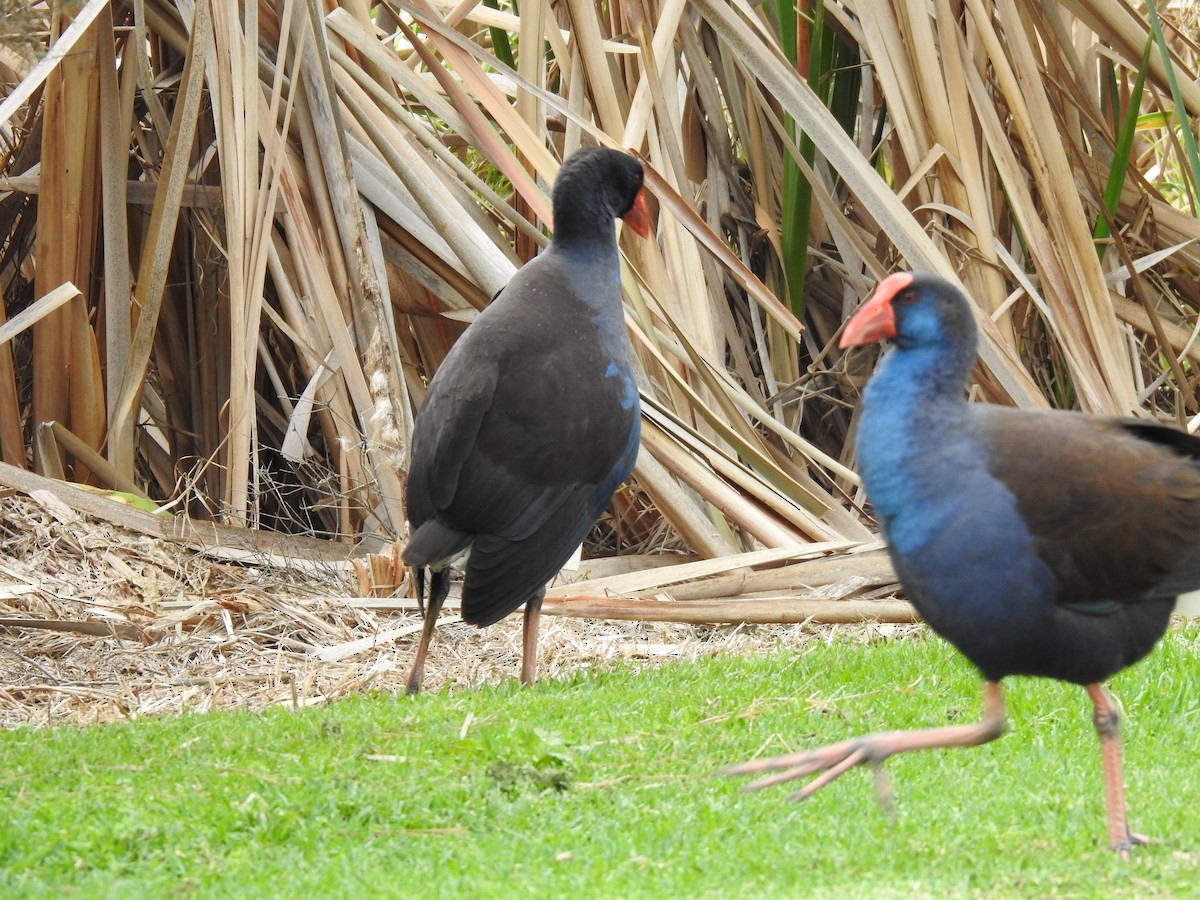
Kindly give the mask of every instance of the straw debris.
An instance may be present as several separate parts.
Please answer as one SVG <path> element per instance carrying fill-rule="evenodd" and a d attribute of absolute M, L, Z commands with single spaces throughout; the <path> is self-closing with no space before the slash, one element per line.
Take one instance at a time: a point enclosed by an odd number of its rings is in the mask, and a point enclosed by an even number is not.
<path fill-rule="evenodd" d="M 0 727 L 86 724 L 164 714 L 222 709 L 305 708 L 361 691 L 402 692 L 421 623 L 413 601 L 392 595 L 396 584 L 364 582 L 362 572 L 394 572 L 377 555 L 300 567 L 271 552 L 228 560 L 230 547 L 184 547 L 170 538 L 150 536 L 100 516 L 77 512 L 48 489 L 24 494 L 7 489 L 0 505 Z M 555 677 L 627 663 L 650 665 L 726 652 L 797 649 L 830 633 L 807 625 L 766 627 L 581 619 L 572 604 L 623 602 L 593 596 L 548 601 L 539 652 L 542 677 Z M 483 631 L 462 624 L 454 615 L 444 616 L 427 669 L 427 689 L 471 686 L 515 676 L 520 654 L 519 615 Z M 630 568 L 627 559 L 587 561 L 593 572 Z M 862 637 L 892 633 L 904 627 L 877 623 L 857 628 Z M 635 574 L 642 583 L 661 581 L 664 566 L 646 565 Z M 729 618 L 731 598 L 717 599 L 708 620 Z M 861 597 L 862 579 L 849 578 L 841 589 Z M 587 581 L 557 589 L 576 597 Z M 359 589 L 366 583 L 378 595 L 365 597 Z M 832 594 L 813 592 L 815 603 Z"/>

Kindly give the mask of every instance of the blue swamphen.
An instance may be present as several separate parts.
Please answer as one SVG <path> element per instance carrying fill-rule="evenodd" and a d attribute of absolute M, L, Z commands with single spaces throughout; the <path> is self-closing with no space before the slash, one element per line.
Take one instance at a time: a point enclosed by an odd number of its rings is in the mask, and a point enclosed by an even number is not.
<path fill-rule="evenodd" d="M 467 552 L 462 601 L 463 620 L 481 627 L 493 624 L 525 604 L 521 681 L 531 684 L 535 677 L 538 619 L 546 584 L 572 555 L 634 465 L 639 443 L 640 406 L 621 300 L 618 251 L 613 224 L 619 216 L 644 238 L 650 229 L 641 164 L 629 154 L 594 147 L 576 152 L 562 165 L 553 192 L 554 236 L 547 249 L 520 269 L 457 342 L 438 369 L 415 423 L 406 507 L 413 535 L 402 553 L 405 563 L 416 568 L 418 592 L 424 602 L 426 567 L 431 570 L 428 604 L 423 604 L 424 624 L 407 692 L 418 693 L 434 625 L 449 588 L 449 563 Z"/>
<path fill-rule="evenodd" d="M 1043 676 L 1083 685 L 1091 698 L 1105 773 L 1110 845 L 1124 856 L 1144 839 L 1130 831 L 1126 819 L 1117 708 L 1099 683 L 1145 656 L 1165 631 L 1178 594 L 1200 588 L 1200 439 L 1152 421 L 1085 415 L 1077 412 L 1020 410 L 966 402 L 964 389 L 976 356 L 977 330 L 968 300 L 954 285 L 932 275 L 899 273 L 886 278 L 843 330 L 842 348 L 894 340 L 864 392 L 857 437 L 860 471 L 906 594 L 930 627 L 957 647 L 983 674 L 985 714 L 977 724 L 876 734 L 810 751 L 733 766 L 732 774 L 777 771 L 747 787 L 756 788 L 822 772 L 793 797 L 803 800 L 852 767 L 912 750 L 981 744 L 999 737 L 1006 723 L 999 681 L 1009 675 Z"/>

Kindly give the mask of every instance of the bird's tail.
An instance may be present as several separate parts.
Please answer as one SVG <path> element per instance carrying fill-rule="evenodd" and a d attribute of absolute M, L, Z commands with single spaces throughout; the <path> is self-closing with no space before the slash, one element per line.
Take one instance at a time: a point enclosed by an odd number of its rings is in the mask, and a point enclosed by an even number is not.
<path fill-rule="evenodd" d="M 456 557 L 470 545 L 473 535 L 452 529 L 431 518 L 416 529 L 402 552 L 402 558 L 405 564 L 417 568 L 425 566 L 437 569 L 442 568 Z"/>
<path fill-rule="evenodd" d="M 448 593 L 450 580 L 448 566 L 450 562 L 470 545 L 473 536 L 449 528 L 432 519 L 421 524 L 415 531 L 402 552 L 402 561 L 415 569 L 419 608 L 425 614 L 425 571 L 427 566 L 431 571 L 430 603 L 435 615 Z"/>

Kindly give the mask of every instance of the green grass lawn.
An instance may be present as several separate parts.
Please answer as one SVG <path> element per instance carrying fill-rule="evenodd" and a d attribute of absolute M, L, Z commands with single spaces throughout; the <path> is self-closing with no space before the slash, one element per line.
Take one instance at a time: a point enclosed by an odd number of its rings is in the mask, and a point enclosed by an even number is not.
<path fill-rule="evenodd" d="M 738 781 L 712 777 L 721 765 L 882 729 L 926 726 L 975 718 L 980 708 L 978 675 L 945 644 L 930 637 L 867 645 L 842 638 L 800 654 L 724 658 L 639 672 L 623 670 L 519 689 L 513 682 L 482 690 L 409 699 L 370 695 L 311 711 L 187 716 L 100 727 L 0 733 L 4 825 L 0 829 L 0 896 L 258 896 L 541 897 L 1182 896 L 1200 891 L 1200 664 L 1200 628 L 1175 629 L 1150 658 L 1112 683 L 1125 708 L 1126 770 L 1132 825 L 1157 840 L 1124 864 L 1107 850 L 1100 760 L 1086 696 L 1078 687 L 1018 679 L 1008 686 L 1012 730 L 998 742 L 976 749 L 915 754 L 886 764 L 897 799 L 894 814 L 880 810 L 869 771 L 853 771 L 802 805 L 785 802 L 787 787 L 741 795 Z"/>

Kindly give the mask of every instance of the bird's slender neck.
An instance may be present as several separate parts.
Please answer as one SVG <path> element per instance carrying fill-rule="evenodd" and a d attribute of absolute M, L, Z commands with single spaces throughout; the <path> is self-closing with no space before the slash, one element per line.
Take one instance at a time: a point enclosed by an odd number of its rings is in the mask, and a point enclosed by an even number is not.
<path fill-rule="evenodd" d="M 864 402 L 869 410 L 885 412 L 898 406 L 906 409 L 909 415 L 919 415 L 921 409 L 930 405 L 965 406 L 965 386 L 975 357 L 974 348 L 959 350 L 931 345 L 913 346 L 899 345 L 888 351 L 878 365 L 875 373 L 864 391 Z"/>
<path fill-rule="evenodd" d="M 554 203 L 554 243 L 566 247 L 594 249 L 611 246 L 615 253 L 614 222 L 614 212 L 593 196 L 577 201 L 569 197 Z"/>
<path fill-rule="evenodd" d="M 615 265 L 618 254 L 613 219 L 607 219 L 602 227 L 583 228 L 578 222 L 566 231 L 556 231 L 549 246 L 575 259 L 591 258 L 608 265 Z"/>
<path fill-rule="evenodd" d="M 610 309 L 613 305 L 612 298 L 614 294 L 619 295 L 620 275 L 620 260 L 611 221 L 606 234 L 599 234 L 590 240 L 582 240 L 576 235 L 563 239 L 556 234 L 546 252 L 555 256 L 570 275 L 574 282 L 586 288 L 579 293 L 589 305 L 599 309 Z"/>
<path fill-rule="evenodd" d="M 891 350 L 880 364 L 864 392 L 863 407 L 858 426 L 859 465 L 867 492 L 893 543 L 918 543 L 924 537 L 901 522 L 908 513 L 915 513 L 937 498 L 946 482 L 972 468 L 972 438 L 965 422 L 968 412 L 963 388 L 972 357 L 946 353 L 946 347 L 900 347 Z"/>
<path fill-rule="evenodd" d="M 604 320 L 623 321 L 620 299 L 620 261 L 612 225 L 610 220 L 607 234 L 600 234 L 590 240 L 580 240 L 577 231 L 564 240 L 557 232 L 544 254 L 554 258 L 565 268 L 574 282 L 586 288 L 577 292 L 577 296 Z"/>

